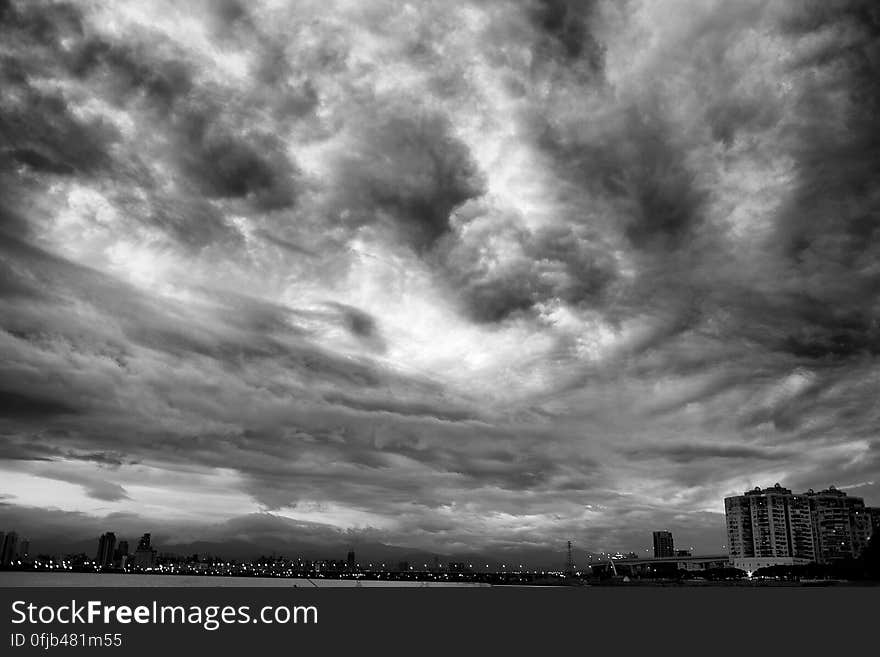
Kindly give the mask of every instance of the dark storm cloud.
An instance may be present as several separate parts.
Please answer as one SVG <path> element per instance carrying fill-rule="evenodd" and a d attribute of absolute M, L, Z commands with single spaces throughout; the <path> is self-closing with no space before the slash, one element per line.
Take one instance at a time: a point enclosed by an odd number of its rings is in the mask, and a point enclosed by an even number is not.
<path fill-rule="evenodd" d="M 0 300 L 11 310 L 0 323 L 5 330 L 29 348 L 50 353 L 62 346 L 109 365 L 122 374 L 139 346 L 176 358 L 207 357 L 232 369 L 271 360 L 314 381 L 334 382 L 344 385 L 375 386 L 387 380 L 380 368 L 334 354 L 311 343 L 296 325 L 296 310 L 230 294 L 213 294 L 214 303 L 200 309 L 162 304 L 130 286 L 98 272 L 79 266 L 20 242 L 9 239 L 0 244 L 5 260 L 20 272 L 38 296 L 27 298 L 39 300 L 25 310 L 20 295 Z M 19 416 L 34 421 L 62 413 L 83 412 L 90 407 L 96 414 L 106 403 L 101 394 L 106 382 L 91 390 L 87 388 L 60 400 L 46 393 L 54 388 L 29 375 L 22 379 L 9 361 L 6 368 L 9 380 L 17 380 L 18 389 L 9 390 L 8 418 Z M 111 325 L 91 325 L 65 316 L 64 309 L 87 302 L 99 315 L 111 319 Z M 31 380 L 34 388 L 20 388 Z M 174 396 L 173 386 L 167 395 Z"/>
<path fill-rule="evenodd" d="M 0 230 L 5 235 L 23 235 L 27 233 L 29 228 L 28 224 L 25 218 L 14 209 L 6 205 L 12 199 L 0 199 Z M 0 261 L 0 268 L 3 268 L 4 275 L 0 278 L 0 288 L 9 293 L 23 292 L 26 290 L 21 287 L 19 283 L 12 283 L 13 275 L 4 264 Z M 7 176 L 0 170 L 0 184 L 7 184 L 11 183 L 12 176 Z"/>
<path fill-rule="evenodd" d="M 349 305 L 331 302 L 326 305 L 339 312 L 341 322 L 349 332 L 363 343 L 380 352 L 387 348 L 377 321 L 372 315 L 358 308 Z"/>
<path fill-rule="evenodd" d="M 253 296 L 209 288 L 204 288 L 202 292 L 212 305 L 213 314 L 224 324 L 238 328 L 249 333 L 273 335 L 304 335 L 308 333 L 297 324 L 297 317 L 300 313 L 296 309 L 283 304 L 270 302 Z"/>
<path fill-rule="evenodd" d="M 667 444 L 642 448 L 633 448 L 626 452 L 630 457 L 647 460 L 653 460 L 657 458 L 664 458 L 679 463 L 687 463 L 709 459 L 768 460 L 782 460 L 791 458 L 791 452 L 738 445 L 717 445 L 713 444 L 705 445 L 683 443 L 674 445 Z"/>
<path fill-rule="evenodd" d="M 541 131 L 539 141 L 564 172 L 573 171 L 588 189 L 621 202 L 624 213 L 623 233 L 635 248 L 655 254 L 640 287 L 668 307 L 688 307 L 680 301 L 694 298 L 696 312 L 673 333 L 661 333 L 647 344 L 652 361 L 661 358 L 659 372 L 685 372 L 681 364 L 690 362 L 700 369 L 712 364 L 712 358 L 739 359 L 745 368 L 743 376 L 721 379 L 712 394 L 759 384 L 764 376 L 781 376 L 800 365 L 823 370 L 877 354 L 876 271 L 868 264 L 876 259 L 876 187 L 876 57 L 877 14 L 864 3 L 844 3 L 832 9 L 825 5 L 781 9 L 784 35 L 797 35 L 791 50 L 807 54 L 793 57 L 789 72 L 797 84 L 787 109 L 760 83 L 751 94 L 743 82 L 744 74 L 728 63 L 738 20 L 757 20 L 753 8 L 744 8 L 742 17 L 710 27 L 721 38 L 698 45 L 715 64 L 703 72 L 706 86 L 722 81 L 731 91 L 717 94 L 704 115 L 713 137 L 728 147 L 746 148 L 750 137 L 762 134 L 793 158 L 796 183 L 781 211 L 769 223 L 775 233 L 761 270 L 762 280 L 722 266 L 726 257 L 709 232 L 707 221 L 709 194 L 689 160 L 693 146 L 663 116 L 650 90 L 640 105 L 621 108 L 622 119 L 588 140 L 564 126 Z M 744 424 L 770 422 L 782 432 L 802 427 L 811 402 L 806 396 L 801 403 L 789 402 L 788 409 L 760 410 L 741 420 Z M 774 354 L 761 361 L 736 348 L 724 353 L 707 341 L 705 353 L 694 347 L 694 336 L 714 335 L 721 320 L 724 326 L 718 339 L 755 341 Z M 687 350 L 670 349 L 683 334 L 690 345 Z M 613 311 L 631 312 L 631 308 L 617 306 Z M 644 301 L 634 307 L 645 310 Z"/>
<path fill-rule="evenodd" d="M 175 60 L 156 60 L 143 46 L 114 44 L 97 37 L 85 38 L 78 9 L 62 4 L 49 4 L 40 8 L 31 3 L 23 7 L 7 5 L 3 17 L 17 46 L 3 68 L 3 79 L 9 95 L 0 107 L 0 125 L 3 135 L 0 169 L 19 168 L 7 184 L 22 189 L 37 182 L 34 176 L 49 174 L 68 176 L 87 175 L 105 179 L 116 176 L 135 175 L 148 187 L 152 177 L 141 168 L 117 161 L 113 150 L 124 141 L 116 127 L 99 118 L 82 119 L 73 111 L 72 104 L 83 100 L 58 91 L 45 90 L 38 83 L 46 77 L 61 76 L 66 72 L 97 86 L 107 100 L 121 105 L 135 99 L 165 115 L 178 98 L 187 94 L 192 86 L 187 65 Z M 132 212 L 133 216 L 170 230 L 186 244 L 201 246 L 209 239 L 228 231 L 211 207 L 199 200 L 167 199 L 158 196 L 154 213 Z"/>
<path fill-rule="evenodd" d="M 100 473 L 96 476 L 83 475 L 75 472 L 66 472 L 41 471 L 38 467 L 33 473 L 43 477 L 57 480 L 82 487 L 85 494 L 94 499 L 107 502 L 113 502 L 130 499 L 126 490 L 121 486 L 106 479 L 107 475 Z"/>
<path fill-rule="evenodd" d="M 511 226 L 506 217 L 500 217 L 496 220 L 480 221 L 469 227 L 466 239 L 449 240 L 440 252 L 441 263 L 451 282 L 462 296 L 467 313 L 480 322 L 499 322 L 520 311 L 528 311 L 543 302 L 558 300 L 574 305 L 602 303 L 603 294 L 616 277 L 615 264 L 606 252 L 597 247 L 589 234 L 570 226 L 541 228 L 533 232 Z M 499 267 L 481 257 L 486 241 L 505 234 L 515 254 L 504 267 Z"/>
<path fill-rule="evenodd" d="M 520 227 L 515 218 L 505 217 L 471 226 L 469 216 L 461 220 L 472 238 L 449 239 L 444 254 L 452 283 L 462 291 L 466 311 L 478 321 L 498 322 L 542 303 L 555 302 L 598 309 L 615 320 L 633 311 L 625 306 L 644 304 L 668 279 L 678 286 L 687 280 L 680 277 L 677 251 L 689 250 L 702 223 L 707 196 L 689 159 L 691 145 L 659 108 L 662 101 L 648 90 L 642 100 L 630 100 L 598 119 L 603 129 L 587 124 L 578 114 L 563 120 L 553 116 L 555 99 L 562 105 L 574 102 L 561 92 L 558 100 L 552 93 L 536 113 L 527 115 L 528 133 L 535 146 L 548 156 L 556 181 L 551 189 L 564 201 L 557 219 L 561 225 L 528 230 Z M 543 55 L 552 64 L 564 64 L 570 58 L 588 57 L 595 71 L 601 69 L 604 46 L 591 35 L 593 4 L 560 2 L 536 2 L 528 14 L 542 35 Z M 619 294 L 619 266 L 610 253 L 625 238 L 635 249 L 656 260 L 644 283 Z M 561 78 L 560 88 L 573 83 L 582 94 L 612 101 L 613 93 L 602 76 Z M 486 242 L 505 234 L 518 254 L 502 267 L 482 256 Z M 596 217 L 609 203 L 617 216 L 610 228 Z M 677 292 L 662 290 L 666 297 Z M 548 40 L 560 48 L 548 48 Z M 579 43 L 587 52 L 574 48 Z"/>
<path fill-rule="evenodd" d="M 37 419 L 45 416 L 73 414 L 77 412 L 76 408 L 64 402 L 47 398 L 9 390 L 0 390 L 0 405 L 4 410 L 4 415 L 8 417 Z"/>
<path fill-rule="evenodd" d="M 529 17 L 540 30 L 534 51 L 540 56 L 553 60 L 560 57 L 564 60 L 584 59 L 588 63 L 590 71 L 601 71 L 603 65 L 604 46 L 596 40 L 590 29 L 590 20 L 596 4 L 593 0 L 584 1 L 578 0 L 538 0 L 529 4 Z"/>
<path fill-rule="evenodd" d="M 132 221 L 165 231 L 183 248 L 198 249 L 217 243 L 236 243 L 241 238 L 225 220 L 217 202 L 244 201 L 263 211 L 289 208 L 296 202 L 298 172 L 275 134 L 242 121 L 241 111 L 225 102 L 217 102 L 218 90 L 195 81 L 199 66 L 189 61 L 182 48 L 158 34 L 143 33 L 135 39 L 120 40 L 82 28 L 81 10 L 56 3 L 39 7 L 8 5 L 3 15 L 16 45 L 3 69 L 6 87 L 19 90 L 0 106 L 0 119 L 5 139 L 2 145 L 0 169 L 20 168 L 14 183 L 18 187 L 37 174 L 102 176 L 105 187 Z M 152 125 L 151 131 L 122 137 L 116 127 L 99 118 L 84 119 L 72 108 L 87 101 L 87 96 L 76 91 L 47 91 L 39 82 L 47 78 L 68 76 L 91 89 L 92 93 L 137 117 L 136 121 Z M 176 189 L 168 188 L 147 165 L 156 138 L 172 145 L 167 164 L 179 168 Z M 139 187 L 137 195 L 128 193 L 132 182 Z"/>
<path fill-rule="evenodd" d="M 387 399 L 371 399 L 364 397 L 354 397 L 338 394 L 324 395 L 325 400 L 330 403 L 342 405 L 355 409 L 373 412 L 432 417 L 442 421 L 459 422 L 478 419 L 477 415 L 470 409 L 456 409 L 441 403 L 417 402 L 408 402 L 403 400 Z"/>
<path fill-rule="evenodd" d="M 736 138 L 750 132 L 759 132 L 776 124 L 782 116 L 780 110 L 775 104 L 764 102 L 759 98 L 743 97 L 732 90 L 729 95 L 715 101 L 707 107 L 705 118 L 710 127 L 714 139 L 729 147 L 733 145 Z"/>
<path fill-rule="evenodd" d="M 218 208 L 202 199 L 183 196 L 178 197 L 170 196 L 165 198 L 158 196 L 153 199 L 150 207 L 145 209 L 137 199 L 119 198 L 119 205 L 137 211 L 138 216 L 144 216 L 152 226 L 156 226 L 170 234 L 178 245 L 185 248 L 197 249 L 216 244 L 240 245 L 241 235 L 230 225 L 226 222 L 223 214 Z"/>
<path fill-rule="evenodd" d="M 246 479 L 246 489 L 269 510 L 320 499 L 371 514 L 376 505 L 435 509 L 466 496 L 474 505 L 488 496 L 496 504 L 509 504 L 503 499 L 508 495 L 545 496 L 551 498 L 560 485 L 568 491 L 582 491 L 596 487 L 596 464 L 574 455 L 563 468 L 551 457 L 530 446 L 527 437 L 510 442 L 498 428 L 465 423 L 440 422 L 434 419 L 440 412 L 435 409 L 426 410 L 427 416 L 404 414 L 397 418 L 371 409 L 345 413 L 329 409 L 325 418 L 338 428 L 331 434 L 309 428 L 280 434 L 275 421 L 240 436 L 213 436 L 189 440 L 189 457 L 206 466 L 235 462 Z M 303 414 L 287 414 L 301 423 L 307 420 Z M 321 426 L 320 420 L 313 419 L 314 426 Z"/>
<path fill-rule="evenodd" d="M 41 2 L 17 3 L 11 0 L 0 0 L 0 22 L 7 31 L 6 36 L 10 43 L 14 43 L 19 40 L 27 40 L 33 45 L 51 48 L 58 48 L 60 39 L 65 36 L 83 36 L 82 12 L 74 4 L 62 2 Z"/>
<path fill-rule="evenodd" d="M 236 134 L 222 124 L 218 109 L 196 103 L 183 112 L 177 121 L 175 133 L 181 141 L 178 153 L 182 169 L 204 194 L 213 198 L 248 198 L 264 209 L 281 209 L 294 204 L 296 196 L 295 185 L 296 170 L 284 152 L 283 146 L 276 137 L 270 134 Z"/>
<path fill-rule="evenodd" d="M 796 356 L 812 359 L 843 358 L 865 354 L 875 355 L 880 354 L 880 331 L 875 323 L 871 324 L 865 322 L 862 327 L 848 330 L 842 327 L 834 327 L 837 332 L 831 333 L 807 329 L 800 335 L 792 335 L 787 338 L 784 344 L 784 348 Z"/>
<path fill-rule="evenodd" d="M 877 292 L 880 287 L 880 275 L 872 265 L 880 253 L 880 198 L 876 192 L 880 183 L 880 86 L 878 82 L 877 45 L 880 35 L 880 15 L 872 3 L 846 2 L 835 6 L 811 5 L 806 12 L 787 12 L 780 22 L 804 44 L 815 38 L 816 46 L 808 49 L 794 64 L 793 74 L 805 80 L 793 110 L 799 120 L 787 137 L 788 147 L 796 162 L 796 185 L 776 227 L 777 242 L 789 268 L 788 275 L 799 279 L 798 311 L 802 322 L 784 343 L 784 348 L 800 358 L 837 360 L 877 354 L 880 344 Z M 819 41 L 820 35 L 837 36 L 835 40 Z"/>
<path fill-rule="evenodd" d="M 701 220 L 700 212 L 705 194 L 695 185 L 695 173 L 686 162 L 686 150 L 662 116 L 642 107 L 630 106 L 621 108 L 620 115 L 609 129 L 586 140 L 576 134 L 561 133 L 551 125 L 539 126 L 536 136 L 540 144 L 558 164 L 560 175 L 619 202 L 624 216 L 623 232 L 637 249 L 672 250 L 686 243 L 690 232 Z"/>
<path fill-rule="evenodd" d="M 366 338 L 373 337 L 377 331 L 376 322 L 370 315 L 353 307 L 338 306 L 343 313 L 344 320 L 347 327 L 355 335 Z"/>
<path fill-rule="evenodd" d="M 92 37 L 76 49 L 68 65 L 72 74 L 79 78 L 87 78 L 99 85 L 105 86 L 110 100 L 120 104 L 134 99 L 142 101 L 163 115 L 167 114 L 179 98 L 188 94 L 193 88 L 192 74 L 186 63 L 178 59 L 157 59 L 146 46 L 138 44 L 122 44 L 112 43 L 98 37 Z"/>
<path fill-rule="evenodd" d="M 4 1 L 0 7 L 0 21 L 7 41 L 13 48 L 12 53 L 4 56 L 0 76 L 5 92 L 0 107 L 0 169 L 8 167 L 10 162 L 21 165 L 31 172 L 61 175 L 82 174 L 93 175 L 107 168 L 111 160 L 108 150 L 119 137 L 114 127 L 99 119 L 80 119 L 72 113 L 69 100 L 62 92 L 35 86 L 32 82 L 52 67 L 52 59 L 58 58 L 61 38 L 82 35 L 80 12 L 71 5 L 34 3 L 23 6 Z M 19 49 L 27 49 L 28 56 L 21 58 Z"/>
<path fill-rule="evenodd" d="M 4 435 L 2 441 L 0 441 L 0 460 L 22 460 L 33 461 L 48 460 L 58 451 L 50 448 L 15 442 Z"/>
<path fill-rule="evenodd" d="M 338 183 L 342 204 L 338 209 L 344 222 L 356 225 L 390 220 L 403 241 L 418 250 L 428 249 L 449 230 L 449 218 L 454 209 L 469 199 L 482 194 L 483 181 L 466 145 L 450 133 L 448 121 L 441 115 L 431 114 L 417 108 L 389 108 L 380 108 L 381 118 L 363 126 L 359 126 L 351 149 L 343 155 L 339 167 Z"/>
<path fill-rule="evenodd" d="M 229 294 L 213 294 L 212 316 L 223 321 L 208 328 L 191 308 L 161 306 L 132 288 L 93 271 L 56 258 L 21 243 L 6 242 L 6 254 L 15 265 L 39 272 L 40 287 L 55 294 L 54 306 L 76 299 L 89 301 L 123 330 L 129 344 L 113 333 L 104 336 L 89 327 L 90 340 L 83 340 L 83 327 L 60 324 L 31 324 L 39 315 L 21 313 L 14 317 L 22 354 L 37 353 L 44 359 L 58 349 L 72 349 L 77 358 L 100 363 L 115 342 L 117 353 L 100 376 L 74 383 L 79 376 L 68 370 L 61 380 L 79 388 L 76 396 L 66 397 L 85 418 L 78 428 L 66 435 L 56 434 L 52 440 L 55 445 L 126 450 L 129 458 L 151 459 L 161 454 L 223 468 L 233 458 L 243 470 L 254 473 L 267 468 L 267 478 L 260 478 L 259 490 L 271 480 L 268 474 L 287 471 L 281 464 L 298 453 L 285 439 L 268 436 L 226 449 L 222 437 L 197 440 L 187 437 L 187 447 L 182 450 L 181 435 L 164 435 L 137 406 L 146 401 L 168 406 L 175 415 L 181 411 L 203 413 L 198 395 L 215 396 L 219 390 L 211 381 L 187 384 L 173 380 L 136 382 L 140 377 L 131 366 L 143 358 L 137 355 L 136 344 L 196 366 L 194 358 L 207 357 L 224 367 L 251 369 L 264 359 L 280 364 L 286 377 L 297 371 L 314 383 L 363 386 L 387 385 L 394 380 L 375 368 L 327 353 L 300 342 L 276 342 L 268 335 L 291 335 L 290 320 L 299 314 L 291 309 Z M 291 407 L 291 387 L 264 372 L 260 386 L 273 388 L 278 396 L 270 405 L 246 410 L 234 395 L 226 399 L 227 409 L 215 404 L 212 413 L 236 423 L 274 424 L 290 421 L 303 411 L 302 401 Z M 442 417 L 452 411 L 415 401 L 410 406 L 391 395 L 386 403 L 365 400 L 363 390 L 354 389 L 344 401 L 353 408 L 372 414 L 388 412 Z M 40 417 L 12 413 L 5 418 L 13 429 L 45 425 L 51 417 L 42 411 Z M 19 386 L 45 390 L 45 383 L 12 369 L 9 378 L 17 380 Z M 128 386 L 142 386 L 137 405 L 122 409 Z M 252 449 L 262 454 L 273 451 L 273 444 L 279 448 L 278 457 L 263 464 L 251 454 Z M 353 448 L 336 452 L 332 458 L 341 462 L 358 458 Z M 331 472 L 310 488 L 316 494 L 337 475 Z M 111 490 L 101 492 L 93 487 L 87 489 L 93 497 L 110 500 Z M 308 481 L 311 467 L 305 466 L 296 472 L 301 482 Z M 328 413 L 323 422 L 339 424 L 343 418 L 337 413 Z M 33 393 L 29 410 L 44 398 Z M 357 309 L 342 307 L 345 317 Z M 257 489 L 255 496 L 260 499 L 267 497 Z M 466 418 L 459 409 L 455 420 Z M 296 493 L 282 500 L 298 499 Z M 112 394 L 109 387 L 121 384 Z M 32 458 L 43 458 L 37 450 Z M 409 390 L 417 390 L 409 380 Z M 19 387 L 17 399 L 24 396 Z M 38 410 L 47 411 L 45 403 Z"/>
<path fill-rule="evenodd" d="M 208 8 L 216 18 L 222 27 L 231 30 L 237 27 L 243 27 L 252 28 L 253 24 L 251 20 L 246 6 L 238 0 L 220 0 L 207 3 Z"/>
<path fill-rule="evenodd" d="M 111 160 L 108 151 L 112 143 L 119 138 L 115 129 L 101 120 L 80 120 L 71 113 L 66 98 L 60 93 L 38 91 L 26 83 L 17 85 L 15 97 L 10 95 L 0 108 L 0 128 L 4 134 L 3 155 L 33 172 L 66 175 L 75 173 L 94 174 L 108 166 Z"/>
<path fill-rule="evenodd" d="M 7 42 L 11 47 L 4 57 L 3 73 L 5 81 L 26 85 L 29 77 L 55 73 L 59 57 L 63 52 L 62 40 L 70 40 L 80 44 L 84 37 L 81 11 L 70 4 L 45 2 L 19 3 L 4 0 L 0 9 L 0 21 L 6 30 Z M 20 50 L 31 48 L 30 57 L 22 57 Z"/>

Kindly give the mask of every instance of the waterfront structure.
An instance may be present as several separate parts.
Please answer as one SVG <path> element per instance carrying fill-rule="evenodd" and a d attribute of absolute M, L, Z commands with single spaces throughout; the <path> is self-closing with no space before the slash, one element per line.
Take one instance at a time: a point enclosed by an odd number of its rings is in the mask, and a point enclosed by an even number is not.
<path fill-rule="evenodd" d="M 675 556 L 648 558 L 628 558 L 616 559 L 605 564 L 599 563 L 592 566 L 593 571 L 601 570 L 613 564 L 613 568 L 619 575 L 642 576 L 675 575 L 680 571 L 696 573 L 730 567 L 730 559 L 728 555 L 707 555 L 691 556 Z"/>

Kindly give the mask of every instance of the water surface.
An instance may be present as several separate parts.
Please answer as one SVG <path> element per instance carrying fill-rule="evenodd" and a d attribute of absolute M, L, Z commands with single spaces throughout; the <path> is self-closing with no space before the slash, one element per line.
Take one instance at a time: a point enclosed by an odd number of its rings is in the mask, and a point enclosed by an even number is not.
<path fill-rule="evenodd" d="M 311 588 L 356 587 L 357 580 L 348 579 L 302 578 L 229 577 L 221 576 L 169 575 L 104 573 L 72 573 L 11 571 L 0 573 L 0 587 L 264 587 Z M 359 580 L 362 587 L 469 587 L 488 586 L 488 584 L 464 582 L 425 582 L 401 581 Z"/>

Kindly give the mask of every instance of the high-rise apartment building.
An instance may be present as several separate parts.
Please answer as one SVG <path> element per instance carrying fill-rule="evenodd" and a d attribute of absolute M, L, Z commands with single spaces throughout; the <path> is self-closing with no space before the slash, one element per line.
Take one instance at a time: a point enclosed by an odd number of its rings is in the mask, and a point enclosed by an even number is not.
<path fill-rule="evenodd" d="M 673 536 L 670 531 L 653 531 L 653 550 L 655 558 L 674 557 L 675 555 Z"/>
<path fill-rule="evenodd" d="M 151 568 L 155 565 L 156 550 L 151 547 L 151 534 L 146 533 L 139 539 L 137 548 L 134 554 L 134 566 L 141 568 Z"/>
<path fill-rule="evenodd" d="M 750 511 L 753 536 L 754 552 L 756 557 L 792 557 L 789 541 L 787 513 L 787 502 L 792 492 L 776 484 L 772 489 L 756 490 L 746 493 L 747 497 L 751 498 Z"/>
<path fill-rule="evenodd" d="M 18 537 L 17 533 L 13 531 L 6 534 L 5 535 L 0 543 L 0 565 L 5 566 L 11 565 L 18 558 Z"/>
<path fill-rule="evenodd" d="M 880 534 L 880 507 L 866 507 L 866 511 L 868 512 L 871 522 L 871 535 Z"/>
<path fill-rule="evenodd" d="M 112 566 L 114 561 L 114 552 L 116 544 L 116 538 L 114 532 L 108 532 L 101 535 L 99 539 L 97 555 L 95 560 L 97 565 L 104 567 Z"/>
<path fill-rule="evenodd" d="M 118 543 L 114 552 L 114 561 L 117 566 L 125 566 L 125 563 L 129 555 L 129 545 L 127 540 L 120 540 Z"/>
<path fill-rule="evenodd" d="M 804 495 L 809 499 L 813 526 L 813 532 L 817 546 L 817 551 L 824 562 L 858 557 L 866 546 L 871 532 L 871 517 L 861 498 L 851 497 L 832 486 L 828 489 L 820 492 L 809 491 Z"/>
<path fill-rule="evenodd" d="M 764 565 L 806 563 L 815 561 L 824 563 L 840 559 L 857 558 L 865 547 L 871 534 L 872 516 L 861 498 L 851 497 L 833 487 L 819 492 L 810 490 L 802 494 L 794 494 L 788 489 L 777 484 L 764 489 L 756 488 L 741 495 L 725 498 L 725 507 L 729 552 L 734 565 L 759 567 Z"/>
<path fill-rule="evenodd" d="M 754 542 L 751 518 L 751 499 L 745 495 L 725 498 L 725 510 L 727 529 L 729 553 L 732 559 L 754 557 Z"/>
<path fill-rule="evenodd" d="M 813 528 L 810 501 L 806 495 L 795 495 L 788 498 L 787 502 L 788 518 L 788 529 L 792 556 L 797 558 L 806 559 L 812 562 L 817 560 L 817 551 Z"/>

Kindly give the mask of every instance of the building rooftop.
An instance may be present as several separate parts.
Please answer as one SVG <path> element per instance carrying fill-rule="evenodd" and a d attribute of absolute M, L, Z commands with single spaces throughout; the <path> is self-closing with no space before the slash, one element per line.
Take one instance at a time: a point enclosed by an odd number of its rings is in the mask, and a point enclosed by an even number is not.
<path fill-rule="evenodd" d="M 760 487 L 756 487 L 750 491 L 747 491 L 743 494 L 748 495 L 762 495 L 770 493 L 787 494 L 792 494 L 791 490 L 781 486 L 778 482 L 773 487 L 769 487 L 762 489 Z"/>

